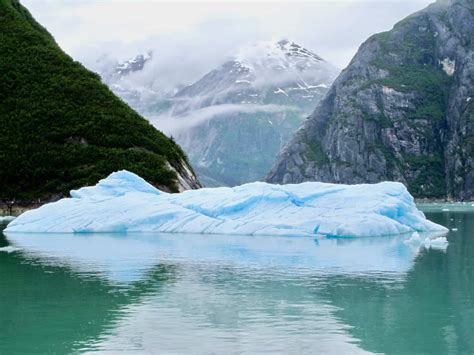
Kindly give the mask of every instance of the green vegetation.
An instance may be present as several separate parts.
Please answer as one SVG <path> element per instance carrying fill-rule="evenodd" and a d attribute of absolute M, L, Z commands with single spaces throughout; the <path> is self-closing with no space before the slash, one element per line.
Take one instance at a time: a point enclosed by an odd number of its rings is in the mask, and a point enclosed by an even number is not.
<path fill-rule="evenodd" d="M 406 116 L 410 120 L 423 119 L 440 122 L 444 119 L 449 89 L 452 83 L 452 79 L 438 66 L 412 64 L 408 64 L 400 66 L 387 64 L 381 60 L 378 60 L 373 63 L 378 67 L 386 70 L 391 74 L 383 79 L 373 80 L 365 83 L 362 88 L 363 89 L 375 84 L 386 86 L 405 93 L 412 92 L 416 94 L 415 109 L 407 109 Z M 381 127 L 389 127 L 393 124 L 388 120 L 380 119 Z"/>
<path fill-rule="evenodd" d="M 414 14 L 400 21 L 394 26 L 393 30 L 373 35 L 372 39 L 378 41 L 383 54 L 395 53 L 401 56 L 408 62 L 412 64 L 437 64 L 435 61 L 435 52 L 436 42 L 435 31 L 432 27 L 432 23 L 426 14 Z M 402 41 L 398 34 L 403 33 Z"/>
<path fill-rule="evenodd" d="M 463 145 L 462 143 L 462 148 L 467 151 L 466 152 L 466 156 L 472 156 L 473 152 L 474 142 L 474 130 L 470 129 L 466 132 L 466 134 L 465 139 Z M 463 116 L 466 118 L 467 122 L 466 122 L 468 127 L 474 127 L 474 99 L 469 99 L 471 100 L 467 101 L 465 110 Z"/>
<path fill-rule="evenodd" d="M 322 165 L 329 164 L 329 158 L 323 150 L 323 149 L 320 142 L 315 140 L 308 140 L 307 139 L 306 144 L 308 148 L 305 152 L 306 152 L 306 157 L 310 160 L 315 162 L 319 165 Z"/>
<path fill-rule="evenodd" d="M 396 157 L 393 151 L 388 148 L 378 139 L 378 140 L 372 143 L 373 144 L 368 144 L 367 148 L 368 152 L 376 154 L 379 152 L 383 155 L 386 163 L 386 174 L 389 179 L 394 179 L 393 172 L 396 168 L 400 166 L 400 162 Z"/>
<path fill-rule="evenodd" d="M 392 88 L 398 91 L 403 92 L 417 91 L 423 93 L 427 90 L 431 93 L 435 93 L 443 81 L 445 74 L 440 70 L 429 67 L 414 65 L 393 66 L 385 64 L 378 66 L 389 71 L 390 72 L 390 76 L 386 78 L 380 79 L 379 83 Z"/>
<path fill-rule="evenodd" d="M 389 71 L 389 76 L 385 78 L 371 82 L 370 84 L 380 84 L 394 89 L 400 92 L 414 92 L 418 97 L 415 110 L 407 110 L 407 119 L 425 119 L 437 121 L 443 121 L 449 88 L 453 79 L 444 72 L 435 57 L 435 39 L 433 31 L 429 29 L 430 22 L 422 16 L 410 16 L 395 25 L 394 30 L 378 34 L 373 37 L 380 45 L 382 56 L 373 62 L 374 66 Z M 403 29 L 403 41 L 392 34 L 404 27 L 409 27 Z M 397 61 L 391 62 L 393 57 L 405 58 L 402 64 Z"/>
<path fill-rule="evenodd" d="M 380 126 L 382 128 L 390 128 L 394 127 L 392 122 L 383 112 L 380 114 L 375 115 L 371 114 L 368 114 L 364 112 L 362 114 L 362 118 L 366 121 L 370 121 L 374 122 Z"/>
<path fill-rule="evenodd" d="M 409 181 L 409 190 L 415 197 L 434 198 L 443 198 L 445 195 L 445 180 L 443 160 L 440 156 L 422 156 L 408 155 L 404 157 L 408 169 L 416 174 L 415 178 Z"/>
<path fill-rule="evenodd" d="M 94 183 L 116 170 L 125 169 L 135 172 L 154 184 L 176 190 L 175 179 L 177 175 L 166 167 L 167 161 L 178 169 L 182 160 L 186 158 L 181 149 L 118 98 L 103 84 L 98 76 L 74 61 L 60 49 L 48 32 L 36 22 L 18 0 L 0 0 L 0 72 L 2 76 L 0 83 L 0 199 L 28 199 L 47 198 L 57 194 L 65 194 L 72 188 Z"/>

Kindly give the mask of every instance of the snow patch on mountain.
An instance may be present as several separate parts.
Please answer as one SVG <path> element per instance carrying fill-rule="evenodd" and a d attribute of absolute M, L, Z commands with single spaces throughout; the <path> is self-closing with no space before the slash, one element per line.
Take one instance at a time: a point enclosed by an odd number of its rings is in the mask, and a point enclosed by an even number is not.
<path fill-rule="evenodd" d="M 115 69 L 116 74 L 123 76 L 128 74 L 132 72 L 143 70 L 144 67 L 147 61 L 148 62 L 152 57 L 153 53 L 154 52 L 150 51 L 145 54 L 140 54 L 133 58 L 117 65 Z"/>
<path fill-rule="evenodd" d="M 271 41 L 264 41 L 240 48 L 235 56 L 235 60 L 241 63 L 242 66 L 252 70 L 271 67 L 273 69 L 285 70 L 292 67 L 296 67 L 300 70 L 306 70 L 324 61 L 322 58 L 297 44 L 284 39 L 277 42 Z"/>

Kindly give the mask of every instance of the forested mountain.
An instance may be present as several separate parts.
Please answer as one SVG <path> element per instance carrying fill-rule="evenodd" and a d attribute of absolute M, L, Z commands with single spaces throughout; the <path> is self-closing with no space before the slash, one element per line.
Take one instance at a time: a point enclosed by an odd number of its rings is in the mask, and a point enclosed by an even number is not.
<path fill-rule="evenodd" d="M 13 199 L 48 199 L 67 193 L 70 189 L 95 183 L 113 171 L 123 169 L 133 171 L 157 186 L 170 191 L 199 187 L 198 183 L 180 147 L 156 129 L 111 92 L 101 81 L 99 76 L 89 71 L 65 54 L 46 30 L 36 22 L 27 10 L 16 0 L 0 0 L 0 200 Z"/>

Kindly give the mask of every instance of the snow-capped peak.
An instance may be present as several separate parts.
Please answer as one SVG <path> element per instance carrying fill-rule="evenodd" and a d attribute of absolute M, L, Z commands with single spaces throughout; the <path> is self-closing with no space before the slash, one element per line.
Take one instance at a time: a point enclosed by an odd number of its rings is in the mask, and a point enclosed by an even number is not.
<path fill-rule="evenodd" d="M 256 70 L 260 68 L 264 68 L 276 70 L 283 70 L 293 68 L 303 71 L 316 65 L 320 65 L 326 63 L 322 58 L 292 41 L 285 39 L 277 41 L 262 41 L 240 48 L 235 56 L 235 61 L 239 62 L 242 66 L 249 68 L 251 70 Z"/>
<path fill-rule="evenodd" d="M 287 40 L 280 40 L 276 41 L 264 41 L 245 46 L 239 49 L 234 57 L 224 63 L 216 69 L 208 73 L 195 83 L 177 92 L 176 97 L 193 97 L 192 106 L 198 101 L 199 106 L 219 103 L 236 103 L 240 104 L 270 102 L 275 99 L 280 105 L 282 100 L 300 104 L 303 100 L 306 105 L 312 105 L 313 101 L 317 101 L 338 74 L 338 70 L 329 63 L 317 55 L 297 44 Z M 180 109 L 185 108 L 184 104 Z"/>
<path fill-rule="evenodd" d="M 145 65 L 145 63 L 151 59 L 153 54 L 151 50 L 146 53 L 142 54 L 140 54 L 131 59 L 118 64 L 115 69 L 116 73 L 123 76 L 128 74 L 132 72 L 138 71 L 143 69 Z"/>

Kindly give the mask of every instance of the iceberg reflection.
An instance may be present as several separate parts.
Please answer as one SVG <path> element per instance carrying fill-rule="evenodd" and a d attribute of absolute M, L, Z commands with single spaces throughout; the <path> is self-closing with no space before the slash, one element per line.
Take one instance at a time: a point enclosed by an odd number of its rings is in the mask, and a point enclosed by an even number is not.
<path fill-rule="evenodd" d="M 272 269 L 277 272 L 340 274 L 369 274 L 376 273 L 388 276 L 401 276 L 409 270 L 423 244 L 406 243 L 406 236 L 359 238 L 350 238 L 316 239 L 309 237 L 291 237 L 208 235 L 158 234 L 61 234 L 5 233 L 11 244 L 17 248 L 21 248 L 23 254 L 40 258 L 45 262 L 67 266 L 79 271 L 97 273 L 112 282 L 134 282 L 140 280 L 146 272 L 159 263 L 174 263 L 232 265 L 243 267 Z"/>

